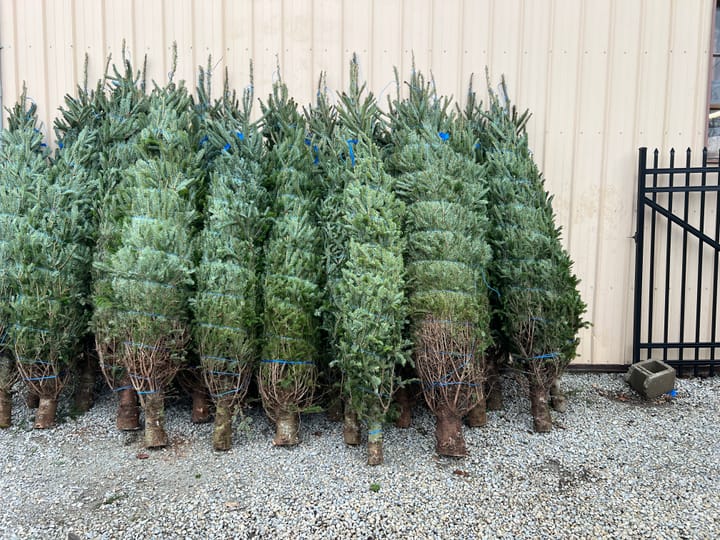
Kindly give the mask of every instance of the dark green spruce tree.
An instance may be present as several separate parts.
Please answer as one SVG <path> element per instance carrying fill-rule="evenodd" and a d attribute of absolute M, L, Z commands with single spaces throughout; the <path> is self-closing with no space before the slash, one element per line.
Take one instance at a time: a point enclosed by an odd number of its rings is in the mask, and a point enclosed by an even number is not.
<path fill-rule="evenodd" d="M 268 415 L 276 424 L 275 445 L 296 445 L 299 441 L 299 413 L 313 404 L 316 387 L 320 324 L 318 312 L 321 307 L 322 253 L 321 236 L 317 218 L 321 187 L 313 173 L 313 158 L 311 149 L 306 143 L 306 124 L 293 99 L 289 98 L 287 88 L 282 81 L 277 81 L 266 103 L 262 104 L 262 125 L 269 149 L 266 164 L 272 216 L 268 239 L 264 251 L 264 274 L 262 279 L 264 335 L 258 381 L 264 407 Z"/>
<path fill-rule="evenodd" d="M 7 274 L 14 290 L 9 303 L 8 342 L 14 350 L 19 372 L 26 383 L 40 399 L 34 427 L 45 428 L 54 425 L 58 398 L 82 350 L 83 339 L 86 334 L 89 312 L 86 307 L 89 290 L 88 274 L 91 260 L 90 248 L 92 231 L 89 225 L 90 203 L 86 189 L 88 175 L 82 164 L 84 153 L 71 150 L 61 152 L 52 164 L 45 160 L 45 152 L 33 152 L 33 146 L 42 147 L 34 111 L 27 111 L 22 104 L 16 109 L 23 116 L 21 144 L 25 148 L 19 154 L 30 161 L 18 164 L 17 175 L 3 176 L 3 182 L 15 183 L 17 201 L 12 220 L 14 237 L 9 241 Z M 90 131 L 82 130 L 78 135 L 78 150 L 92 145 Z"/>
<path fill-rule="evenodd" d="M 205 380 L 215 407 L 213 446 L 216 450 L 230 450 L 232 443 L 232 419 L 239 413 L 257 363 L 260 315 L 259 292 L 261 253 L 267 218 L 267 195 L 263 183 L 264 144 L 256 124 L 250 120 L 253 95 L 252 84 L 244 91 L 241 107 L 226 85 L 217 118 L 206 123 L 207 139 L 203 143 L 214 155 L 205 210 L 204 228 L 199 238 L 200 261 L 196 273 L 197 292 L 193 301 L 194 315 L 194 336 Z"/>
<path fill-rule="evenodd" d="M 501 86 L 502 97 L 489 88 L 489 111 L 483 112 L 478 110 L 474 113 L 476 126 L 481 126 L 481 146 L 480 159 L 486 162 L 489 176 L 489 198 L 492 210 L 490 239 L 494 255 L 491 279 L 500 289 L 498 317 L 502 342 L 509 352 L 514 366 L 526 373 L 529 382 L 531 405 L 535 432 L 551 431 L 552 423 L 549 408 L 549 395 L 552 390 L 554 405 L 562 411 L 565 407 L 565 400 L 559 390 L 558 379 L 569 362 L 576 356 L 578 331 L 588 324 L 582 318 L 586 308 L 578 290 L 579 279 L 572 273 L 572 261 L 562 245 L 560 228 L 556 227 L 551 195 L 545 190 L 544 179 L 533 160 L 524 127 L 529 117 L 527 112 L 520 114 L 511 103 L 503 80 Z"/>
<path fill-rule="evenodd" d="M 377 465 L 383 462 L 383 425 L 394 393 L 400 382 L 397 370 L 407 362 L 407 347 L 403 334 L 407 312 L 404 290 L 405 286 L 402 228 L 404 206 L 394 194 L 394 178 L 385 172 L 380 149 L 375 142 L 377 133 L 384 129 L 381 113 L 372 94 L 358 83 L 358 60 L 354 57 L 350 67 L 350 89 L 339 96 L 338 123 L 335 133 L 335 158 L 326 165 L 329 189 L 324 208 L 326 242 L 331 242 L 336 246 L 326 252 L 334 254 L 328 265 L 328 299 L 334 325 L 331 333 L 335 355 L 332 365 L 340 369 L 342 383 L 341 388 L 345 406 L 344 438 L 347 444 L 360 444 L 359 419 L 368 427 L 368 464 Z"/>
<path fill-rule="evenodd" d="M 190 301 L 194 286 L 196 236 L 199 228 L 198 198 L 203 176 L 202 157 L 193 125 L 192 100 L 183 83 L 175 84 L 172 80 L 165 86 L 155 88 L 150 97 L 147 125 L 137 138 L 137 150 L 141 158 L 122 174 L 117 195 L 124 204 L 123 211 L 116 212 L 117 240 L 108 244 L 114 249 L 100 268 L 111 287 L 107 298 L 98 299 L 111 307 L 110 327 L 102 332 L 115 338 L 117 348 L 113 351 L 140 397 L 145 413 L 145 443 L 147 447 L 162 447 L 168 443 L 164 425 L 164 396 L 168 384 L 186 362 L 186 351 L 190 338 Z"/>
<path fill-rule="evenodd" d="M 404 231 L 407 239 L 405 262 L 408 274 L 408 289 L 415 365 L 426 402 L 436 417 L 436 450 L 440 455 L 461 456 L 466 454 L 461 418 L 484 401 L 482 387 L 485 352 L 490 343 L 490 313 L 488 293 L 483 277 L 490 260 L 490 251 L 486 239 L 487 224 L 483 170 L 464 152 L 457 151 L 453 146 L 473 148 L 473 138 L 454 121 L 447 99 L 439 99 L 419 72 L 413 71 L 406 99 L 397 98 L 391 105 L 391 128 L 394 150 L 389 163 L 398 178 L 396 188 L 398 195 L 408 205 Z"/>

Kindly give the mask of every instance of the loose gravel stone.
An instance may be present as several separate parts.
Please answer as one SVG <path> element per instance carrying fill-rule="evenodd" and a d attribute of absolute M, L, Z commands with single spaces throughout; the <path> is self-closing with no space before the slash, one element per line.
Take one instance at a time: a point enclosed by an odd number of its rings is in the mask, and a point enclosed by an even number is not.
<path fill-rule="evenodd" d="M 417 407 L 410 429 L 385 428 L 385 465 L 366 467 L 365 447 L 346 447 L 342 441 L 342 426 L 319 414 L 302 416 L 302 444 L 292 449 L 272 447 L 273 428 L 258 406 L 248 409 L 249 428 L 236 430 L 231 451 L 219 454 L 211 449 L 212 424 L 192 425 L 187 400 L 169 401 L 166 423 L 171 445 L 164 450 L 145 451 L 140 433 L 120 433 L 114 428 L 115 397 L 104 391 L 91 411 L 72 419 L 66 399 L 61 405 L 59 426 L 47 431 L 32 430 L 32 416 L 19 393 L 14 396 L 13 427 L 0 433 L 0 538 L 164 539 L 169 538 L 569 538 L 717 538 L 720 531 L 720 379 L 678 379 L 676 397 L 644 402 L 630 389 L 619 374 L 567 374 L 562 381 L 569 398 L 568 412 L 554 415 L 555 429 L 548 434 L 533 434 L 525 386 L 513 375 L 504 377 L 505 410 L 489 413 L 488 426 L 464 431 L 470 455 L 463 460 L 434 456 L 434 420 L 425 407 Z"/>

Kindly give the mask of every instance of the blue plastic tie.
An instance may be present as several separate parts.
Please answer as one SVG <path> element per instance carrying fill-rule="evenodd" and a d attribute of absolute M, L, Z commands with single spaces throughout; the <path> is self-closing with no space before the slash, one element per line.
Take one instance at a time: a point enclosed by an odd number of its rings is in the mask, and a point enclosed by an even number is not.
<path fill-rule="evenodd" d="M 147 395 L 154 394 L 158 393 L 158 390 L 138 390 L 135 392 L 139 395 Z"/>
<path fill-rule="evenodd" d="M 125 390 L 133 389 L 134 387 L 130 385 L 126 385 L 128 386 L 123 386 L 115 388 L 112 389 L 113 392 L 119 392 Z"/>
<path fill-rule="evenodd" d="M 351 164 L 354 168 L 355 164 L 355 155 L 354 151 L 353 146 L 354 145 L 358 143 L 358 139 L 349 139 L 345 142 L 347 142 L 348 149 L 349 151 L 349 155 L 351 159 Z"/>
<path fill-rule="evenodd" d="M 449 132 L 438 132 L 438 135 L 442 141 L 446 141 L 449 140 L 450 136 Z"/>
<path fill-rule="evenodd" d="M 499 299 L 501 296 L 500 292 L 496 289 L 489 285 L 489 284 L 486 278 L 485 273 L 484 271 L 481 272 L 481 276 L 482 278 L 484 283 L 488 289 L 496 294 Z"/>
<path fill-rule="evenodd" d="M 223 148 L 224 151 L 229 151 L 231 147 L 232 146 L 228 143 L 226 143 Z"/>
<path fill-rule="evenodd" d="M 58 147 L 61 149 L 65 148 L 64 147 L 64 145 L 62 141 L 58 141 Z"/>
<path fill-rule="evenodd" d="M 273 363 L 285 365 L 314 365 L 314 362 L 311 361 L 295 360 L 271 359 L 263 359 L 260 363 Z"/>
<path fill-rule="evenodd" d="M 23 380 L 28 381 L 36 381 L 49 380 L 58 378 L 58 375 L 48 375 L 50 376 L 30 377 L 23 377 Z"/>
<path fill-rule="evenodd" d="M 236 131 L 235 136 L 241 141 L 242 141 L 246 138 L 245 137 L 244 133 L 240 131 Z"/>
<path fill-rule="evenodd" d="M 375 430 L 370 430 L 368 431 L 368 435 L 377 435 L 382 434 L 383 430 L 381 429 L 373 429 Z"/>

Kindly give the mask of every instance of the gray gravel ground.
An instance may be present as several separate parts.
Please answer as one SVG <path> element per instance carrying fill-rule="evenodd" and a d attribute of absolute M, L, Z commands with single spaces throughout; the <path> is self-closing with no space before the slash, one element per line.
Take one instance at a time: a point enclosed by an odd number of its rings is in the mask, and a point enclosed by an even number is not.
<path fill-rule="evenodd" d="M 385 465 L 373 468 L 365 465 L 365 449 L 344 446 L 341 426 L 320 414 L 303 417 L 302 444 L 294 449 L 272 448 L 272 427 L 257 406 L 249 409 L 250 430 L 237 430 L 232 451 L 218 454 L 211 449 L 211 425 L 193 426 L 182 400 L 170 405 L 166 424 L 172 445 L 143 458 L 141 433 L 118 433 L 114 428 L 114 397 L 105 391 L 91 412 L 46 431 L 30 430 L 32 415 L 16 395 L 13 427 L 0 433 L 0 537 L 5 538 L 123 538 L 637 538 L 720 538 L 720 378 L 677 380 L 677 398 L 644 403 L 626 385 L 621 375 L 567 374 L 563 383 L 571 401 L 567 414 L 555 414 L 556 429 L 548 434 L 533 434 L 524 390 L 514 377 L 505 377 L 505 410 L 490 413 L 487 427 L 465 431 L 470 457 L 458 460 L 434 456 L 434 422 L 427 410 L 418 406 L 411 429 L 386 428 Z"/>

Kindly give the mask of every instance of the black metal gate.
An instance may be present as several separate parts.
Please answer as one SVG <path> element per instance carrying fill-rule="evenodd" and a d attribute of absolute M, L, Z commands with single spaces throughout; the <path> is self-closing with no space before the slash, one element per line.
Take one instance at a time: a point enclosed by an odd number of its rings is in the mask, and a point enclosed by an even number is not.
<path fill-rule="evenodd" d="M 714 375 L 720 365 L 720 343 L 718 339 L 718 278 L 720 247 L 720 164 L 708 165 L 708 152 L 703 150 L 701 166 L 692 166 L 690 148 L 686 153 L 685 165 L 675 165 L 675 150 L 670 150 L 669 166 L 660 166 L 659 151 L 655 150 L 649 167 L 647 148 L 640 148 L 638 176 L 633 345 L 633 363 L 649 358 L 665 361 L 686 375 Z"/>

